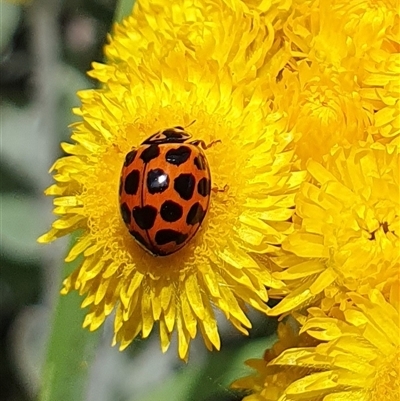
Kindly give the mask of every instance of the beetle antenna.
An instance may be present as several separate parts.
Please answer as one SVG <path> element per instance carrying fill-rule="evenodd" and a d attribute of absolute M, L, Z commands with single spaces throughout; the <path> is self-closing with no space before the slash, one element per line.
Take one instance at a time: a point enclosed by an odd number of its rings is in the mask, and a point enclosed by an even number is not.
<path fill-rule="evenodd" d="M 185 129 L 193 125 L 196 121 L 196 119 L 194 120 L 189 124 L 186 126 L 185 125 Z"/>

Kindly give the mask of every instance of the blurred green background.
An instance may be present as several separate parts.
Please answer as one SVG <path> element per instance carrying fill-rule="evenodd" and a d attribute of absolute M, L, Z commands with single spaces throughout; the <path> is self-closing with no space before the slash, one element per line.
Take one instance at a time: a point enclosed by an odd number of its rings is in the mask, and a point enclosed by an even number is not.
<path fill-rule="evenodd" d="M 84 316 L 75 306 L 79 301 L 74 293 L 63 307 L 65 312 L 58 317 L 63 321 L 58 327 L 66 337 L 49 340 L 62 277 L 70 266 L 64 267 L 62 261 L 68 246 L 68 239 L 45 246 L 36 244 L 36 238 L 47 230 L 53 219 L 51 199 L 44 197 L 43 190 L 52 182 L 48 171 L 55 159 L 62 155 L 59 143 L 69 137 L 68 125 L 74 121 L 71 109 L 79 104 L 75 92 L 80 89 L 95 87 L 96 83 L 84 75 L 92 61 L 103 61 L 102 49 L 116 12 L 131 7 L 127 1 L 117 4 L 116 0 L 35 0 L 19 5 L 0 0 L 1 28 L 0 34 L 1 142 L 0 180 L 1 189 L 0 354 L 0 401 L 28 401 L 38 399 L 56 401 L 155 401 L 159 400 L 186 401 L 228 401 L 239 400 L 244 396 L 228 389 L 229 383 L 249 372 L 242 363 L 250 357 L 261 357 L 265 349 L 275 340 L 276 322 L 254 312 L 249 312 L 254 327 L 249 338 L 241 336 L 219 315 L 222 351 L 218 353 L 207 353 L 200 338 L 193 342 L 189 364 L 183 364 L 176 356 L 176 342 L 164 356 L 160 351 L 157 333 L 145 341 L 137 341 L 123 353 L 110 346 L 112 335 L 112 318 L 96 335 L 79 328 Z M 67 333 L 76 322 L 75 334 L 86 348 L 85 355 L 79 363 L 84 363 L 86 374 L 82 388 L 73 396 L 58 383 L 58 392 L 43 395 L 59 375 L 58 370 L 51 378 L 43 367 L 51 349 L 51 358 L 65 361 L 62 368 L 69 381 L 65 386 L 78 387 L 73 374 L 73 364 L 68 365 L 68 354 L 75 354 Z"/>

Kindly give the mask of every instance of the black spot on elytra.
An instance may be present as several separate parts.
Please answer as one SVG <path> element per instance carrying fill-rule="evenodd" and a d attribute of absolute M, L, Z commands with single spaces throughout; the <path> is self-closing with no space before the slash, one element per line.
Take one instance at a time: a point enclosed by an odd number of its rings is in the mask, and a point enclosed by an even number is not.
<path fill-rule="evenodd" d="M 138 242 L 147 248 L 148 248 L 148 245 L 146 241 L 142 235 L 139 232 L 132 230 L 128 232 L 135 238 L 135 240 Z"/>
<path fill-rule="evenodd" d="M 144 163 L 147 163 L 159 156 L 160 152 L 159 146 L 156 144 L 152 144 L 144 150 L 143 151 L 140 156 Z"/>
<path fill-rule="evenodd" d="M 210 180 L 204 177 L 200 179 L 199 183 L 198 181 L 197 189 L 198 193 L 202 196 L 205 197 L 209 195 L 211 190 L 211 184 Z"/>
<path fill-rule="evenodd" d="M 193 204 L 188 213 L 186 219 L 186 223 L 190 225 L 194 225 L 198 223 L 201 223 L 204 218 L 205 214 L 205 212 L 200 204 L 201 203 L 195 202 L 197 203 Z"/>
<path fill-rule="evenodd" d="M 192 198 L 195 187 L 195 178 L 191 173 L 187 174 L 183 173 L 178 176 L 174 181 L 174 188 L 181 198 L 185 200 L 189 200 Z"/>
<path fill-rule="evenodd" d="M 179 166 L 180 165 L 186 162 L 189 158 L 191 154 L 191 150 L 189 147 L 185 146 L 181 146 L 177 149 L 171 149 L 167 152 L 165 157 L 167 162 L 171 164 Z"/>
<path fill-rule="evenodd" d="M 183 209 L 182 206 L 175 202 L 170 200 L 166 200 L 162 205 L 160 209 L 160 214 L 163 220 L 169 222 L 174 222 L 178 220 L 182 217 L 183 213 Z"/>
<path fill-rule="evenodd" d="M 137 154 L 137 150 L 135 149 L 131 151 L 126 155 L 124 163 L 124 166 L 127 167 L 133 162 Z"/>
<path fill-rule="evenodd" d="M 187 238 L 189 236 L 186 234 L 184 234 L 174 230 L 168 229 L 163 229 L 156 232 L 155 239 L 157 245 L 164 245 L 170 242 L 174 242 L 178 245 L 182 244 Z"/>
<path fill-rule="evenodd" d="M 150 194 L 161 193 L 165 191 L 168 187 L 169 185 L 169 178 L 167 174 L 161 169 L 153 169 L 148 172 L 147 179 L 147 187 L 148 191 Z"/>
<path fill-rule="evenodd" d="M 127 204 L 125 203 L 124 203 L 120 205 L 120 209 L 121 215 L 123 219 L 124 222 L 128 225 L 130 224 L 131 220 L 131 212 Z"/>
<path fill-rule="evenodd" d="M 143 207 L 134 207 L 132 211 L 132 216 L 134 219 L 136 223 L 141 229 L 146 230 L 150 229 L 153 227 L 155 220 L 157 216 L 157 209 L 152 206 L 148 205 L 147 205 Z"/>
<path fill-rule="evenodd" d="M 140 176 L 140 172 L 137 170 L 132 170 L 127 176 L 125 180 L 124 188 L 126 193 L 129 195 L 136 195 L 138 189 Z"/>
<path fill-rule="evenodd" d="M 197 169 L 201 170 L 205 170 L 206 168 L 206 162 L 204 156 L 200 153 L 198 157 L 197 155 L 194 159 L 194 163 L 197 168 Z"/>

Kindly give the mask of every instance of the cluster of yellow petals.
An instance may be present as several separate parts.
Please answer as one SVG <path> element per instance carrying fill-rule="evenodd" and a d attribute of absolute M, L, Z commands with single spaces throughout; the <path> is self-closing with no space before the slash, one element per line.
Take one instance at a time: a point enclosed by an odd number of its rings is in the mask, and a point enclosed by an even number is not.
<path fill-rule="evenodd" d="M 398 2 L 368 1 L 370 2 L 350 1 L 311 0 L 313 1 L 294 1 L 291 8 L 291 13 L 283 25 L 283 39 L 292 56 L 281 73 L 281 79 L 264 88 L 265 92 L 274 99 L 274 109 L 287 112 L 297 145 L 296 151 L 303 167 L 309 158 L 318 161 L 335 145 L 355 144 L 358 140 L 366 140 L 370 134 L 375 141 L 399 143 L 400 126 L 399 95 L 400 56 L 399 9 Z"/>
<path fill-rule="evenodd" d="M 312 181 L 303 183 L 296 197 L 295 231 L 283 241 L 282 248 L 287 252 L 273 259 L 283 267 L 281 271 L 274 273 L 275 278 L 280 279 L 288 285 L 284 290 L 290 293 L 269 313 L 277 315 L 295 310 L 317 301 L 322 297 L 321 306 L 328 311 L 333 303 L 340 302 L 347 291 L 357 291 L 364 294 L 373 288 L 378 288 L 389 296 L 392 287 L 395 283 L 400 267 L 400 215 L 400 185 L 399 176 L 400 156 L 395 146 L 376 143 L 344 148 L 334 148 L 329 156 L 324 159 L 324 166 L 310 159 L 307 169 Z"/>
<path fill-rule="evenodd" d="M 265 358 L 246 362 L 254 369 L 252 374 L 236 381 L 233 387 L 252 391 L 244 400 L 249 401 L 374 401 L 399 399 L 400 384 L 399 377 L 400 356 L 399 337 L 400 235 L 400 8 L 398 1 L 293 0 L 288 17 L 283 23 L 282 39 L 291 56 L 277 78 L 261 88 L 271 101 L 271 109 L 286 115 L 295 143 L 296 165 L 307 170 L 308 176 L 295 196 L 295 213 L 292 219 L 293 231 L 283 240 L 281 250 L 262 258 L 274 278 L 286 284 L 283 288 L 269 290 L 269 295 L 281 301 L 267 313 L 282 318 L 291 314 L 300 329 L 300 335 L 296 334 L 287 323 L 278 329 L 279 340 L 274 348 L 266 351 Z M 317 345 L 302 344 L 305 335 L 313 338 Z"/>
<path fill-rule="evenodd" d="M 276 401 L 281 397 L 288 385 L 314 371 L 302 366 L 286 366 L 281 369 L 279 367 L 268 364 L 282 354 L 285 350 L 296 347 L 303 347 L 316 345 L 318 342 L 306 333 L 299 334 L 298 330 L 293 323 L 288 323 L 279 323 L 277 331 L 278 339 L 271 349 L 266 350 L 263 359 L 251 359 L 246 361 L 246 365 L 256 372 L 250 375 L 239 379 L 234 382 L 231 387 L 237 389 L 252 389 L 253 393 L 245 397 L 242 401 Z"/>
<path fill-rule="evenodd" d="M 282 270 L 273 275 L 287 284 L 284 291 L 275 295 L 285 298 L 271 313 L 278 315 L 318 302 L 327 311 L 336 303 L 346 302 L 345 292 L 355 290 L 365 294 L 372 288 L 379 288 L 388 298 L 394 283 L 398 283 L 399 261 L 399 214 L 400 202 L 399 183 L 400 83 L 400 32 L 398 28 L 400 19 L 398 2 L 301 1 L 293 3 L 293 11 L 285 23 L 283 29 L 293 57 L 282 74 L 282 79 L 271 85 L 270 92 L 275 100 L 273 109 L 287 112 L 290 128 L 294 135 L 299 163 L 308 169 L 310 181 L 303 184 L 296 198 L 295 232 L 282 244 L 283 253 L 273 260 Z"/>
<path fill-rule="evenodd" d="M 399 302 L 388 303 L 378 290 L 372 290 L 367 297 L 356 293 L 349 294 L 353 304 L 341 311 L 337 310 L 336 315 L 329 317 L 320 308 L 309 308 L 310 316 L 303 323 L 300 333 L 296 336 L 286 328 L 277 332 L 280 338 L 277 357 L 247 361 L 248 365 L 256 370 L 256 374 L 237 380 L 232 386 L 236 388 L 253 389 L 254 393 L 244 398 L 244 401 L 293 401 L 297 400 L 312 401 L 398 401 L 400 393 L 400 327 Z M 290 342 L 284 339 L 290 337 Z"/>
<path fill-rule="evenodd" d="M 272 57 L 282 52 L 280 33 L 283 28 L 283 22 L 289 13 L 291 1 L 262 1 L 258 6 L 251 1 L 227 0 L 179 0 L 167 7 L 164 0 L 137 1 L 132 15 L 126 18 L 121 24 L 114 27 L 112 43 L 105 47 L 105 54 L 109 63 L 102 65 L 102 69 L 110 69 L 114 71 L 118 63 L 139 63 L 152 55 L 161 63 L 173 51 L 184 51 L 186 56 L 197 60 L 215 60 L 220 67 L 227 68 L 231 75 L 233 85 L 258 86 L 257 77 L 261 75 L 260 70 L 267 70 L 270 64 L 279 63 L 281 69 L 290 55 Z M 100 74 L 95 77 L 104 81 L 113 74 L 107 74 L 102 78 Z"/>

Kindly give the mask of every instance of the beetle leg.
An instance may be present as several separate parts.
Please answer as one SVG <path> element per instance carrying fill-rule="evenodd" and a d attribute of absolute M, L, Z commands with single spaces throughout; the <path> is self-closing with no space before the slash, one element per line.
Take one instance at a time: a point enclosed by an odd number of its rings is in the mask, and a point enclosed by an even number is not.
<path fill-rule="evenodd" d="M 220 189 L 216 186 L 211 188 L 212 192 L 216 193 L 220 192 L 224 192 L 228 191 L 229 187 L 228 183 L 227 185 L 226 183 L 225 186 L 221 189 Z"/>

